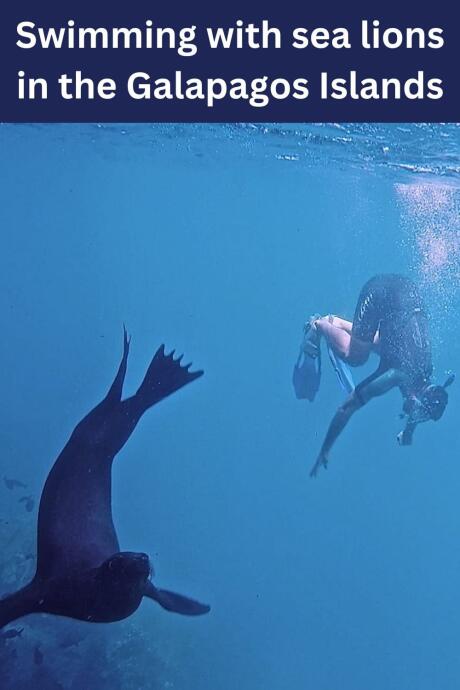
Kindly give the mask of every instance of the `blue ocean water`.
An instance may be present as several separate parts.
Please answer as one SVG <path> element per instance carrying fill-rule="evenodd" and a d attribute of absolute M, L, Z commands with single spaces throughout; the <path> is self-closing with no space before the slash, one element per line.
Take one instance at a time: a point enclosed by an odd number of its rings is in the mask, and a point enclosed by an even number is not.
<path fill-rule="evenodd" d="M 412 447 L 399 448 L 401 397 L 395 391 L 358 412 L 332 452 L 329 469 L 312 482 L 308 476 L 333 412 L 344 397 L 326 361 L 321 388 L 315 403 L 296 401 L 290 379 L 305 321 L 314 311 L 351 317 L 361 285 L 376 272 L 403 272 L 417 280 L 429 306 L 437 380 L 449 369 L 460 371 L 458 320 L 460 301 L 460 129 L 458 125 L 404 125 L 128 125 L 84 125 L 2 126 L 0 169 L 2 364 L 1 475 L 28 485 L 10 490 L 0 482 L 0 595 L 25 583 L 33 573 L 38 499 L 49 469 L 78 420 L 106 393 L 121 356 L 123 322 L 133 336 L 126 390 L 135 390 L 155 349 L 162 341 L 205 369 L 205 376 L 146 414 L 114 466 L 114 516 L 123 549 L 148 552 L 155 566 L 155 582 L 211 603 L 210 615 L 186 620 L 145 600 L 133 618 L 107 626 L 32 615 L 9 627 L 25 629 L 19 637 L 0 640 L 1 688 L 11 688 L 229 690 L 457 690 L 460 682 L 459 636 L 460 578 L 459 442 L 456 433 L 460 394 L 455 384 L 444 419 L 419 428 Z M 354 374 L 358 381 L 376 366 L 376 359 Z M 36 504 L 30 513 L 20 499 L 31 494 Z"/>

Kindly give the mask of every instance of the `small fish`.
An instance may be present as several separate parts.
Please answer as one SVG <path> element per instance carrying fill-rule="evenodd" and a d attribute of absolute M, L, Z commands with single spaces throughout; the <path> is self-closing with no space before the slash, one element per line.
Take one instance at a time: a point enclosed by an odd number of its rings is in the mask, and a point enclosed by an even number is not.
<path fill-rule="evenodd" d="M 4 476 L 3 479 L 4 482 L 6 487 L 10 490 L 14 489 L 16 487 L 21 488 L 25 488 L 28 486 L 27 485 L 20 481 L 15 479 L 8 479 L 8 478 Z"/>
<path fill-rule="evenodd" d="M 35 665 L 39 666 L 43 664 L 44 656 L 40 649 L 39 645 L 36 645 L 34 649 L 33 657 L 34 663 Z"/>
<path fill-rule="evenodd" d="M 25 507 L 27 511 L 27 512 L 31 512 L 34 508 L 35 504 L 35 502 L 32 496 L 25 496 L 20 499 L 19 500 L 20 503 L 25 503 Z"/>
<path fill-rule="evenodd" d="M 3 639 L 14 639 L 14 638 L 22 636 L 22 635 L 24 628 L 20 628 L 16 629 L 12 628 L 0 633 L 0 638 Z"/>

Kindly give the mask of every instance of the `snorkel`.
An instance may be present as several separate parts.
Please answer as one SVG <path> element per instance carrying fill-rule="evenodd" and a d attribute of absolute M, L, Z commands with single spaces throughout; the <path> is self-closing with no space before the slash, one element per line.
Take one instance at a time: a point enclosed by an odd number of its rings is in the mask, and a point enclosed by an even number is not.
<path fill-rule="evenodd" d="M 407 422 L 405 428 L 397 436 L 398 443 L 401 445 L 410 445 L 412 442 L 413 433 L 417 425 L 430 420 L 437 421 L 442 417 L 448 402 L 448 395 L 446 390 L 455 380 L 455 374 L 451 371 L 443 385 L 429 384 L 423 388 L 419 396 L 413 396 L 405 402 L 402 418 L 407 417 Z"/>

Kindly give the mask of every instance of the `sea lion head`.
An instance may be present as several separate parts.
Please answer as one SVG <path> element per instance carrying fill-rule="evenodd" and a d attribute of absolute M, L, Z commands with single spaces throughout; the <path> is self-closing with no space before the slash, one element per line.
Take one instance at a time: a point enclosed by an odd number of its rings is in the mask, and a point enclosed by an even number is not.
<path fill-rule="evenodd" d="M 102 564 L 99 569 L 99 576 L 104 580 L 110 582 L 113 586 L 122 588 L 128 585 L 131 587 L 138 585 L 143 589 L 151 571 L 149 557 L 144 553 L 124 552 L 120 552 L 113 555 Z"/>
<path fill-rule="evenodd" d="M 150 560 L 145 553 L 119 552 L 107 559 L 97 570 L 96 578 L 100 599 L 110 604 L 114 620 L 128 616 L 138 608 L 145 592 L 146 584 L 151 574 Z"/>

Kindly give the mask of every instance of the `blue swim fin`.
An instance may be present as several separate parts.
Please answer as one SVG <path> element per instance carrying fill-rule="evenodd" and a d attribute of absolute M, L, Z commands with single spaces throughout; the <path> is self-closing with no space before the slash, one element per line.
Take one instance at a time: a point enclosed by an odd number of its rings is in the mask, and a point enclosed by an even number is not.
<path fill-rule="evenodd" d="M 312 403 L 319 389 L 321 377 L 321 353 L 318 340 L 318 335 L 315 330 L 310 327 L 306 331 L 300 350 L 298 358 L 294 368 L 292 380 L 297 399 L 307 399 Z"/>
<path fill-rule="evenodd" d="M 349 394 L 353 392 L 355 388 L 353 378 L 349 367 L 344 360 L 337 356 L 328 344 L 328 352 L 330 360 L 341 386 L 345 393 Z"/>

